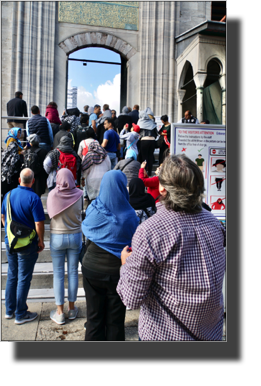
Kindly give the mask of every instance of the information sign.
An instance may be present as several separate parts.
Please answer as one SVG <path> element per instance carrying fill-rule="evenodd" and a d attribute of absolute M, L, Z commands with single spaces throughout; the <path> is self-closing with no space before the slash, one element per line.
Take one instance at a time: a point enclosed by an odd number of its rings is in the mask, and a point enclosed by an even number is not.
<path fill-rule="evenodd" d="M 171 135 L 171 154 L 184 154 L 197 164 L 203 174 L 205 182 L 205 201 L 211 208 L 214 215 L 220 218 L 225 218 L 226 200 L 226 137 L 225 126 L 221 125 L 200 125 L 178 124 L 172 124 Z"/>

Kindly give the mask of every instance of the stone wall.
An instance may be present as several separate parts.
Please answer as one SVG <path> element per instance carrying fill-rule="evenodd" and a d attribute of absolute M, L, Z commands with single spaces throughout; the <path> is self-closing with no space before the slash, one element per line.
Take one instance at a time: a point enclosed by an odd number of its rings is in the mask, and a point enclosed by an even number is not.
<path fill-rule="evenodd" d="M 54 70 L 55 32 L 55 21 L 56 13 L 55 2 L 11 2 L 13 3 L 4 2 L 2 5 L 2 31 L 4 31 L 4 39 L 2 36 L 2 57 L 5 65 L 2 69 L 2 79 L 6 79 L 2 84 L 2 115 L 6 115 L 6 103 L 9 99 L 13 98 L 16 91 L 23 91 L 23 98 L 27 103 L 29 112 L 31 106 L 35 104 L 39 106 L 42 113 L 44 113 L 46 106 L 53 98 Z"/>

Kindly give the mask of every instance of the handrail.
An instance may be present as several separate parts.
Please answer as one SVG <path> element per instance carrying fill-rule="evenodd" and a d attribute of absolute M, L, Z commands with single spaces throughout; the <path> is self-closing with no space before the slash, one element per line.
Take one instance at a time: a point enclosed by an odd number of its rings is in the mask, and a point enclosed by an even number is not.
<path fill-rule="evenodd" d="M 9 127 L 2 127 L 1 130 L 8 130 L 8 131 L 11 130 L 12 128 L 9 128 Z M 19 129 L 26 131 L 26 128 L 21 128 L 19 127 Z M 13 128 L 15 128 L 13 127 Z"/>
<path fill-rule="evenodd" d="M 26 121 L 32 117 L 27 117 L 11 116 L 1 116 L 1 119 L 7 119 L 22 120 Z M 21 141 L 22 144 L 28 142 L 26 141 Z M 26 128 L 24 128 L 20 130 L 25 131 L 26 131 Z M 5 129 L 7 130 L 11 130 L 11 128 L 7 128 Z M 2 130 L 6 128 L 1 127 L 3 128 L 1 128 Z M 2 141 L 3 143 L 3 138 Z"/>
<path fill-rule="evenodd" d="M 12 116 L 2 116 L 1 119 L 7 119 L 22 120 L 27 120 L 31 118 L 32 117 L 26 117 Z"/>

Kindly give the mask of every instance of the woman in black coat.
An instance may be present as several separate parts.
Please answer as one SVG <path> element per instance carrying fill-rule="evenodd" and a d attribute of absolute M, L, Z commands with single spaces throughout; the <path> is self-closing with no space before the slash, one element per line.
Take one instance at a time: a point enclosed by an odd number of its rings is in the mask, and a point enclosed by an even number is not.
<path fill-rule="evenodd" d="M 31 148 L 26 152 L 31 153 L 36 153 L 38 158 L 40 167 L 38 167 L 34 170 L 34 175 L 35 181 L 33 185 L 32 184 L 32 188 L 36 194 L 40 197 L 41 197 L 41 195 L 45 193 L 46 189 L 46 182 L 48 175 L 45 171 L 43 167 L 43 163 L 46 156 L 48 152 L 44 149 L 39 147 L 39 143 L 40 139 L 36 134 L 31 134 L 28 138 L 28 143 L 29 141 Z M 25 159 L 26 161 L 26 156 Z"/>

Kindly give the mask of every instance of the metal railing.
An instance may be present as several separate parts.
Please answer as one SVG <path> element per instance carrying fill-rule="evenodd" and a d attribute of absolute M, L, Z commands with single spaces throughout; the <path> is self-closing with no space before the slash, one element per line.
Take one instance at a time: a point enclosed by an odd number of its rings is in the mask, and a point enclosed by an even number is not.
<path fill-rule="evenodd" d="M 11 116 L 1 116 L 2 119 L 6 119 L 21 120 L 25 120 L 25 121 L 30 119 L 32 117 L 27 117 Z"/>
<path fill-rule="evenodd" d="M 21 120 L 25 121 L 25 122 L 31 118 L 32 117 L 27 117 L 11 116 L 1 116 L 1 119 L 6 119 Z M 19 141 L 23 144 L 26 144 L 27 141 Z M 6 130 L 10 130 L 12 129 L 7 127 Z M 20 130 L 25 131 L 26 131 L 26 128 Z M 1 128 L 4 129 L 6 128 Z M 3 142 L 3 137 L 2 140 Z"/>

